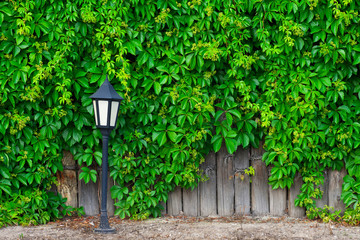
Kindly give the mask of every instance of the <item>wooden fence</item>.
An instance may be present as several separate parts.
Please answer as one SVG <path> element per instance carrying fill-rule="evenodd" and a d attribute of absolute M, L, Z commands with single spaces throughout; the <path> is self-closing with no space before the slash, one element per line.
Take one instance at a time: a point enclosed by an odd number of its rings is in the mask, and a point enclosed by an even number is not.
<path fill-rule="evenodd" d="M 214 216 L 247 215 L 268 215 L 277 216 L 288 215 L 292 217 L 301 217 L 305 216 L 305 209 L 294 206 L 294 201 L 300 191 L 302 180 L 301 176 L 296 175 L 293 186 L 289 189 L 279 189 L 273 190 L 267 183 L 271 167 L 266 167 L 265 163 L 261 161 L 263 152 L 262 148 L 258 149 L 239 149 L 233 154 L 228 154 L 225 148 L 221 148 L 218 153 L 210 153 L 201 167 L 204 172 L 209 176 L 209 181 L 199 183 L 198 187 L 192 191 L 185 189 L 177 188 L 169 194 L 169 198 L 167 203 L 163 203 L 164 209 L 163 213 L 175 216 L 177 215 L 196 216 Z M 58 190 L 63 196 L 68 198 L 67 204 L 75 207 L 84 206 L 85 213 L 88 215 L 95 215 L 99 213 L 101 188 L 100 186 L 101 178 L 96 183 L 90 182 L 86 185 L 83 180 L 78 180 L 79 171 L 77 170 L 76 165 L 70 153 L 66 152 L 63 159 L 64 171 L 58 174 L 59 183 Z M 327 171 L 325 174 L 325 180 L 324 185 L 320 187 L 324 194 L 323 199 L 317 201 L 317 206 L 322 207 L 325 205 L 332 206 L 336 209 L 344 210 L 344 206 L 340 198 L 343 179 L 346 173 L 344 169 L 341 171 Z M 111 198 L 109 190 L 114 183 L 109 179 L 108 194 L 108 212 L 110 216 L 114 213 L 114 203 Z M 255 175 L 250 177 L 245 174 L 242 180 L 239 176 L 251 165 L 255 170 Z"/>

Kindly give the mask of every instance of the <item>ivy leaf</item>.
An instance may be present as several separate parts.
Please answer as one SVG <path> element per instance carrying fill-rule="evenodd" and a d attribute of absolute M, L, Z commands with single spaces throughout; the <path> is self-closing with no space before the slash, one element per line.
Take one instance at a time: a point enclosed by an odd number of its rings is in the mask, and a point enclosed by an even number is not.
<path fill-rule="evenodd" d="M 81 24 L 80 30 L 81 34 L 85 37 L 87 34 L 87 26 L 84 22 L 83 24 Z"/>
<path fill-rule="evenodd" d="M 97 174 L 96 170 L 92 169 L 89 174 L 91 179 L 95 184 L 97 179 Z"/>
<path fill-rule="evenodd" d="M 171 173 L 167 175 L 165 179 L 166 182 L 169 183 L 171 182 L 175 175 L 172 173 Z"/>
<path fill-rule="evenodd" d="M 156 69 L 162 72 L 167 72 L 168 74 L 168 68 L 166 66 L 162 65 L 158 66 L 157 65 Z"/>
<path fill-rule="evenodd" d="M 338 109 L 345 111 L 347 113 L 351 113 L 351 111 L 349 107 L 344 105 L 340 106 Z"/>
<path fill-rule="evenodd" d="M 161 132 L 158 137 L 157 140 L 160 146 L 164 145 L 165 144 L 167 139 L 166 136 L 166 132 Z"/>
<path fill-rule="evenodd" d="M 12 16 L 12 11 L 7 7 L 3 6 L 0 8 L 0 12 L 1 11 L 9 16 Z"/>
<path fill-rule="evenodd" d="M 65 141 L 68 141 L 71 137 L 71 128 L 65 128 L 62 134 L 63 137 Z"/>
<path fill-rule="evenodd" d="M 296 49 L 301 50 L 302 50 L 303 47 L 305 43 L 303 39 L 299 37 L 298 37 L 295 42 L 295 45 Z"/>
<path fill-rule="evenodd" d="M 113 199 L 117 199 L 121 200 L 123 197 L 123 193 L 120 186 L 117 185 L 113 185 L 111 188 L 110 193 L 111 191 L 111 198 Z"/>
<path fill-rule="evenodd" d="M 0 27 L 2 25 L 4 18 L 4 14 L 0 12 Z"/>
<path fill-rule="evenodd" d="M 186 65 L 189 66 L 190 66 L 190 63 L 194 55 L 194 53 L 192 53 L 186 56 Z"/>
<path fill-rule="evenodd" d="M 91 178 L 87 176 L 89 176 L 90 169 L 86 167 L 82 167 L 81 170 L 82 171 L 79 175 L 79 179 L 82 180 L 80 179 L 84 179 L 84 182 L 87 183 L 88 183 L 90 179 Z"/>
<path fill-rule="evenodd" d="M 14 57 L 15 57 L 20 53 L 21 49 L 17 46 L 15 46 L 14 51 Z"/>
<path fill-rule="evenodd" d="M 159 136 L 161 132 L 153 132 L 152 135 L 152 139 L 154 142 L 157 138 L 158 139 Z"/>
<path fill-rule="evenodd" d="M 148 60 L 150 56 L 145 50 L 144 52 L 143 52 L 139 55 L 138 60 L 139 65 L 143 65 Z"/>
<path fill-rule="evenodd" d="M 4 168 L 0 168 L 0 174 L 5 178 L 10 178 L 10 174 L 8 169 Z"/>
<path fill-rule="evenodd" d="M 158 32 L 157 34 L 156 32 L 155 38 L 158 44 L 160 44 L 163 40 L 163 38 L 160 32 Z"/>
<path fill-rule="evenodd" d="M 169 138 L 172 142 L 176 142 L 177 138 L 177 134 L 175 132 L 169 131 L 168 132 L 168 136 Z"/>
<path fill-rule="evenodd" d="M 325 86 L 330 87 L 331 85 L 331 79 L 328 77 L 325 77 L 321 78 L 321 81 Z"/>
<path fill-rule="evenodd" d="M 237 143 L 235 139 L 229 138 L 225 138 L 225 144 L 227 149 L 230 154 L 232 154 L 236 151 L 237 147 Z"/>
<path fill-rule="evenodd" d="M 155 94 L 159 95 L 161 91 L 161 86 L 159 82 L 154 82 L 154 88 Z"/>
<path fill-rule="evenodd" d="M 228 110 L 228 112 L 235 116 L 239 119 L 241 119 L 241 115 L 239 111 L 235 109 L 230 109 L 232 110 Z"/>
<path fill-rule="evenodd" d="M 77 142 L 81 142 L 80 141 L 82 137 L 82 132 L 76 128 L 74 128 L 73 131 L 73 135 L 72 135 L 74 140 Z"/>
<path fill-rule="evenodd" d="M 317 132 L 317 134 L 321 139 L 324 144 L 325 140 L 326 137 L 324 132 Z"/>
<path fill-rule="evenodd" d="M 220 149 L 222 144 L 222 140 L 223 140 L 222 136 L 219 134 L 220 135 L 216 135 L 212 138 L 211 143 L 213 144 L 213 148 L 214 152 L 218 152 Z"/>
<path fill-rule="evenodd" d="M 102 164 L 102 153 L 98 151 L 96 151 L 95 153 L 94 151 L 94 156 L 95 160 L 98 164 L 100 167 Z"/>
<path fill-rule="evenodd" d="M 241 134 L 242 138 L 242 144 L 244 148 L 248 146 L 250 142 L 250 139 L 246 133 L 242 133 L 244 134 Z"/>
<path fill-rule="evenodd" d="M 343 59 L 346 59 L 346 55 L 345 50 L 341 49 L 338 49 L 337 52 L 341 55 Z"/>
<path fill-rule="evenodd" d="M 360 54 L 355 54 L 354 56 L 354 60 L 353 64 L 356 65 L 360 63 Z"/>

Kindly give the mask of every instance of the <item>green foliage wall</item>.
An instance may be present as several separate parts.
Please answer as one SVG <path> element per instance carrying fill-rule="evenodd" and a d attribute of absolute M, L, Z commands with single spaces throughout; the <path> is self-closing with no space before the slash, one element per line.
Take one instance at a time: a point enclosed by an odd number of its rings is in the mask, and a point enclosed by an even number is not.
<path fill-rule="evenodd" d="M 100 132 L 94 128 L 93 111 L 89 95 L 95 92 L 107 75 L 117 91 L 124 97 L 117 129 L 111 134 L 110 173 L 118 184 L 112 188 L 112 197 L 117 199 L 119 208 L 116 213 L 123 217 L 145 218 L 150 215 L 156 216 L 160 213 L 159 201 L 167 201 L 167 193 L 177 185 L 184 187 L 194 187 L 201 176 L 198 166 L 210 150 L 218 151 L 223 143 L 231 154 L 239 147 L 258 146 L 260 140 L 265 138 L 265 162 L 273 166 L 269 183 L 275 188 L 291 187 L 296 171 L 303 176 L 304 184 L 296 204 L 310 208 L 314 207 L 314 200 L 322 195 L 317 186 L 323 183 L 324 168 L 341 169 L 344 165 L 348 171 L 343 188 L 343 198 L 347 206 L 357 205 L 360 195 L 359 116 L 360 112 L 358 71 L 360 60 L 358 1 L 344 0 L 318 1 L 262 0 L 191 0 L 146 0 L 102 1 L 89 0 L 67 1 L 44 0 L 14 1 L 0 2 L 0 139 L 0 204 L 26 196 L 27 191 L 36 189 L 41 197 L 55 180 L 54 174 L 61 169 L 62 150 L 69 149 L 82 167 L 81 179 L 96 181 L 97 176 L 92 167 L 101 163 Z M 42 197 L 35 212 L 49 215 L 48 197 Z M 27 201 L 16 201 L 16 204 L 27 204 L 31 201 L 40 201 L 30 195 Z M 1 211 L 14 215 L 15 204 Z"/>

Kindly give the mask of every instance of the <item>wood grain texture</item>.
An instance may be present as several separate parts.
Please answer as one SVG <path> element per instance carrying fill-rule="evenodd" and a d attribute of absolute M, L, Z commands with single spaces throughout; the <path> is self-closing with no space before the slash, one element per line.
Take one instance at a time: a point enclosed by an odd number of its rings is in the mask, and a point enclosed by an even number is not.
<path fill-rule="evenodd" d="M 199 183 L 199 188 L 200 216 L 213 216 L 217 214 L 217 207 L 216 190 L 217 186 L 216 167 L 216 155 L 214 152 L 210 152 L 206 158 L 204 163 L 200 167 L 203 171 L 204 174 L 208 177 L 207 181 Z"/>
<path fill-rule="evenodd" d="M 176 187 L 174 191 L 169 193 L 169 196 L 167 204 L 168 209 L 168 214 L 172 216 L 174 216 L 181 215 L 182 213 L 182 190 L 180 187 Z"/>
<path fill-rule="evenodd" d="M 86 185 L 83 180 L 79 180 L 79 206 L 83 206 L 84 208 L 85 214 L 89 216 L 93 216 L 99 214 L 99 192 L 98 183 L 95 183 L 90 180 Z M 81 169 L 80 172 L 81 174 Z"/>
<path fill-rule="evenodd" d="M 279 189 L 272 189 L 271 185 L 270 187 L 269 185 L 269 191 L 270 211 L 270 215 L 275 216 L 281 216 L 286 214 L 287 204 L 287 191 L 286 187 L 285 189 L 277 188 Z"/>
<path fill-rule="evenodd" d="M 295 206 L 294 202 L 297 197 L 298 194 L 300 194 L 300 189 L 303 183 L 303 181 L 301 175 L 298 173 L 297 172 L 294 179 L 294 183 L 288 192 L 288 208 L 289 216 L 294 217 L 300 218 L 305 216 L 305 209 L 300 207 Z"/>
<path fill-rule="evenodd" d="M 77 165 L 75 161 L 74 160 L 73 155 L 68 151 L 63 151 L 63 155 L 62 162 L 64 169 L 75 169 L 76 165 Z"/>
<path fill-rule="evenodd" d="M 252 178 L 251 189 L 251 201 L 252 213 L 255 215 L 264 215 L 269 214 L 270 210 L 269 209 L 269 197 L 268 176 L 268 171 L 265 164 L 262 160 L 262 156 L 264 152 L 262 145 L 262 141 L 260 144 L 260 148 L 256 149 L 252 148 L 251 151 L 251 160 L 252 158 L 251 164 L 255 171 L 255 174 Z"/>
<path fill-rule="evenodd" d="M 75 170 L 64 170 L 58 174 L 57 175 L 59 184 L 57 187 L 57 192 L 61 194 L 64 198 L 67 198 L 66 204 L 67 206 L 78 207 L 78 183 L 77 179 L 76 172 Z"/>
<path fill-rule="evenodd" d="M 344 211 L 345 209 L 345 205 L 341 199 L 340 198 L 342 190 L 343 178 L 346 174 L 347 174 L 345 169 L 344 168 L 340 171 L 334 170 L 330 170 L 329 175 L 329 205 L 330 207 L 334 207 L 334 210 L 340 210 Z"/>
<path fill-rule="evenodd" d="M 252 178 L 251 191 L 251 195 L 252 213 L 255 215 L 265 215 L 269 213 L 269 188 L 267 183 L 268 175 L 267 169 L 265 163 L 260 160 L 254 160 L 256 161 L 252 161 L 252 165 L 255 171 L 255 175 Z"/>
<path fill-rule="evenodd" d="M 161 210 L 161 214 L 163 217 L 166 213 L 167 215 L 167 204 L 163 201 L 162 200 L 159 204 L 164 208 Z"/>
<path fill-rule="evenodd" d="M 217 191 L 218 213 L 221 216 L 230 216 L 234 214 L 234 176 L 233 159 L 233 155 L 229 154 L 226 148 L 224 143 L 223 145 L 217 154 Z"/>
<path fill-rule="evenodd" d="M 286 214 L 287 210 L 287 188 L 283 189 L 280 188 L 280 187 L 276 189 L 273 189 L 271 185 L 269 185 L 269 195 L 270 211 L 270 215 L 275 216 L 281 216 Z M 269 166 L 267 167 L 269 176 L 271 175 L 271 172 L 272 166 Z"/>
<path fill-rule="evenodd" d="M 248 168 L 250 164 L 250 149 L 238 148 L 235 154 L 234 160 L 235 172 L 235 184 L 234 188 L 235 192 L 235 214 L 239 214 L 241 215 L 246 214 L 246 215 L 250 214 L 251 209 L 250 194 L 250 177 L 246 174 L 244 174 L 244 169 Z M 242 178 L 243 175 L 243 180 Z"/>
<path fill-rule="evenodd" d="M 112 216 L 114 216 L 115 207 L 114 204 L 115 203 L 113 199 L 111 197 L 111 192 L 110 190 L 114 183 L 113 179 L 111 179 L 108 173 L 108 180 L 107 178 L 108 183 L 107 190 L 107 212 L 109 217 Z M 101 200 L 102 192 L 101 185 L 102 177 L 102 173 L 101 171 L 99 172 L 100 178 L 97 183 L 98 183 L 98 187 L 100 190 L 100 199 L 99 197 L 100 207 L 101 205 Z"/>
<path fill-rule="evenodd" d="M 198 188 L 193 189 L 195 190 L 187 189 L 183 189 L 183 211 L 185 216 L 198 216 L 199 214 L 199 209 L 198 192 Z"/>

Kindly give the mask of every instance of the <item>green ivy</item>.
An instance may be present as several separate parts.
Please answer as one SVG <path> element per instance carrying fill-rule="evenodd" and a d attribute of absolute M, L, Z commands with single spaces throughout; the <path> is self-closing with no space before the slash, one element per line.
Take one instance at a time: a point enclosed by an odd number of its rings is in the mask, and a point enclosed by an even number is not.
<path fill-rule="evenodd" d="M 291 187 L 296 172 L 301 173 L 304 183 L 295 204 L 311 208 L 322 194 L 318 187 L 323 181 L 324 168 L 339 169 L 345 166 L 349 174 L 344 179 L 343 198 L 347 206 L 355 206 L 360 195 L 357 170 L 359 165 L 357 152 L 360 142 L 360 110 L 358 72 L 360 58 L 358 2 L 349 0 L 320 1 L 316 0 L 227 0 L 223 1 L 181 0 L 104 0 L 50 1 L 40 0 L 18 1 L 9 0 L 0 3 L 0 138 L 0 204 L 24 194 L 24 189 L 38 189 L 44 193 L 55 181 L 54 174 L 61 169 L 62 150 L 70 150 L 83 170 L 79 178 L 96 181 L 97 173 L 91 168 L 101 164 L 101 134 L 95 127 L 90 95 L 96 91 L 107 75 L 115 88 L 124 97 L 117 128 L 111 134 L 109 155 L 110 175 L 118 183 L 111 190 L 111 195 L 117 202 L 116 214 L 140 219 L 161 214 L 160 201 L 167 201 L 167 193 L 177 186 L 194 188 L 202 177 L 199 167 L 210 150 L 218 151 L 224 143 L 229 153 L 234 153 L 238 147 L 259 147 L 259 141 L 265 138 L 265 163 L 273 166 L 269 182 L 275 188 Z"/>

